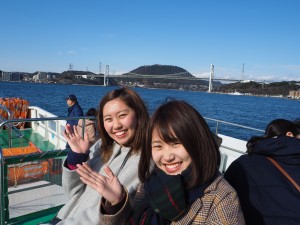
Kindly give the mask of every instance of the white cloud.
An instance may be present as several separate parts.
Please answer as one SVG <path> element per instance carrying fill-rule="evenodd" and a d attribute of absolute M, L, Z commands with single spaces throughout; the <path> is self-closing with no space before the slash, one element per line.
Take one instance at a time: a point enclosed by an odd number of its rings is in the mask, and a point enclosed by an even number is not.
<path fill-rule="evenodd" d="M 68 53 L 66 54 L 73 55 L 77 54 L 77 52 L 73 50 L 70 50 L 66 52 Z"/>

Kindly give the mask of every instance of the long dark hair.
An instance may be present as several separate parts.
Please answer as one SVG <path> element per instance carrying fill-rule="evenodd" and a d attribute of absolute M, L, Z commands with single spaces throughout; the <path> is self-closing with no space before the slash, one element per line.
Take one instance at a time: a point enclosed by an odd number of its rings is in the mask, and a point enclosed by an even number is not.
<path fill-rule="evenodd" d="M 103 114 L 103 109 L 106 103 L 113 100 L 118 98 L 124 102 L 127 106 L 134 110 L 136 115 L 137 121 L 137 126 L 135 132 L 134 138 L 130 145 L 132 149 L 132 154 L 140 151 L 142 147 L 142 143 L 144 139 L 146 126 L 149 120 L 149 117 L 147 109 L 143 101 L 138 94 L 134 91 L 128 88 L 121 88 L 109 92 L 103 97 L 100 103 L 99 109 L 98 120 L 98 127 L 100 131 L 100 137 L 102 142 L 101 147 L 101 157 L 103 162 L 107 162 L 111 156 L 112 152 L 112 148 L 114 140 L 109 136 L 104 127 Z"/>
<path fill-rule="evenodd" d="M 276 120 L 272 120 L 267 126 L 265 130 L 265 134 L 261 136 L 254 136 L 249 139 L 247 143 L 247 151 L 250 155 L 252 151 L 254 145 L 260 141 L 270 138 L 273 138 L 279 136 L 284 136 L 289 132 L 290 132 L 295 136 L 300 134 L 300 130 L 298 129 L 296 124 L 288 120 L 284 119 L 274 119 Z"/>
<path fill-rule="evenodd" d="M 152 155 L 152 149 L 151 144 L 153 131 L 156 130 L 163 141 L 167 143 L 171 143 L 177 140 L 182 144 L 190 156 L 192 160 L 191 166 L 192 170 L 191 178 L 188 184 L 190 187 L 204 183 L 210 180 L 215 174 L 218 169 L 220 162 L 220 153 L 209 128 L 207 124 L 199 112 L 190 105 L 183 101 L 171 100 L 159 107 L 151 118 L 147 128 L 147 130 L 143 152 L 141 152 L 141 157 L 139 165 L 139 178 L 143 183 L 150 177 L 152 160 L 151 162 Z"/>

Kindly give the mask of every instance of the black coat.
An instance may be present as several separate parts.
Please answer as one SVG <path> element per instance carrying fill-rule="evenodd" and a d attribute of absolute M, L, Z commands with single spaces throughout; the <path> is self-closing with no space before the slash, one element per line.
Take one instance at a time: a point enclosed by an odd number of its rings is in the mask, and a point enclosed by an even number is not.
<path fill-rule="evenodd" d="M 225 173 L 225 178 L 237 191 L 245 218 L 246 224 L 251 225 L 270 224 L 274 225 L 278 224 L 282 225 L 287 224 L 291 225 L 296 224 L 300 225 L 300 193 L 292 184 L 266 157 L 267 155 L 277 161 L 285 171 L 300 185 L 300 139 L 283 136 L 282 137 L 272 138 L 261 141 L 253 146 L 253 151 L 251 155 L 244 155 L 240 157 L 232 163 Z"/>

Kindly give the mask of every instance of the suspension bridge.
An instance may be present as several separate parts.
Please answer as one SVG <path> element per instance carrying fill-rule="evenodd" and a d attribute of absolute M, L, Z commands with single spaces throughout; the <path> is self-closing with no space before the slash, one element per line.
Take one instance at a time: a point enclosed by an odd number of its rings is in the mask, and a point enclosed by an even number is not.
<path fill-rule="evenodd" d="M 215 78 L 214 75 L 214 65 L 211 65 L 211 68 L 209 77 L 197 77 L 192 75 L 188 72 L 183 72 L 170 74 L 158 75 L 149 75 L 133 73 L 128 73 L 121 75 L 110 75 L 107 69 L 104 75 L 104 86 L 108 86 L 108 78 L 118 78 L 143 79 L 155 79 L 176 80 L 197 81 L 204 80 L 208 80 L 209 82 L 209 87 L 208 92 L 211 92 L 213 88 L 213 81 L 234 82 L 240 82 L 244 80 L 237 79 L 219 78 Z"/>

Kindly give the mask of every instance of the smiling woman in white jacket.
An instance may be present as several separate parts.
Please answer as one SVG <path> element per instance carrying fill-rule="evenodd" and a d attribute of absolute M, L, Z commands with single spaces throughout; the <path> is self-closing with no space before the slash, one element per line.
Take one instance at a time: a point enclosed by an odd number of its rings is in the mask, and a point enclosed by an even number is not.
<path fill-rule="evenodd" d="M 82 182 L 76 170 L 78 165 L 87 162 L 93 170 L 104 175 L 103 169 L 106 165 L 110 167 L 124 185 L 132 197 L 134 195 L 139 182 L 138 175 L 138 164 L 146 127 L 149 119 L 148 112 L 144 103 L 137 93 L 130 89 L 126 88 L 121 88 L 108 93 L 101 99 L 99 110 L 98 121 L 100 133 L 100 139 L 90 149 L 90 144 L 86 131 L 83 139 L 78 129 L 74 126 L 74 133 L 68 124 L 64 135 L 71 148 L 64 163 L 63 170 L 63 186 L 69 198 L 69 200 L 52 221 L 50 224 L 71 225 L 87 224 L 92 225 L 101 224 L 99 213 L 99 205 L 101 197 L 99 193 Z"/>

